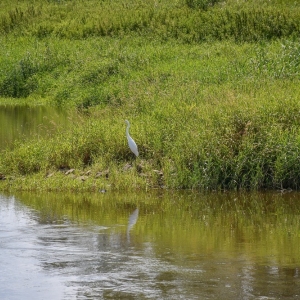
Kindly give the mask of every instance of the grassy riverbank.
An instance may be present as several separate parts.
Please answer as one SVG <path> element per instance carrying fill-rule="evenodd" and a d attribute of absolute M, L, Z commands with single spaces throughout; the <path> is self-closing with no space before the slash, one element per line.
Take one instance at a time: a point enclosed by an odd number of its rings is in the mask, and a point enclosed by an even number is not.
<path fill-rule="evenodd" d="M 46 104 L 79 111 L 71 129 L 57 128 L 57 135 L 34 138 L 29 142 L 17 141 L 13 150 L 2 151 L 0 159 L 0 172 L 7 179 L 0 182 L 0 189 L 51 190 L 87 190 L 167 188 L 192 188 L 201 190 L 238 189 L 276 189 L 287 188 L 298 189 L 300 180 L 300 95 L 299 91 L 300 67 L 300 5 L 289 1 L 262 1 L 259 7 L 255 1 L 238 2 L 234 1 L 194 1 L 171 2 L 109 1 L 44 1 L 35 6 L 25 1 L 17 4 L 12 1 L 3 2 L 0 17 L 1 46 L 0 53 L 0 104 L 12 104 L 25 103 L 33 105 Z M 139 145 L 140 157 L 134 162 L 126 142 L 124 118 L 131 121 L 131 135 Z"/>

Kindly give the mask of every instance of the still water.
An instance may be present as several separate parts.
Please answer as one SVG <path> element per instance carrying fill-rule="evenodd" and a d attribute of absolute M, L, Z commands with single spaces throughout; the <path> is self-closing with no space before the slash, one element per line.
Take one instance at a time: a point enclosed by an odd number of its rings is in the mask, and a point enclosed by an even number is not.
<path fill-rule="evenodd" d="M 14 142 L 34 138 L 45 135 L 50 135 L 59 130 L 72 126 L 74 114 L 70 113 L 58 108 L 41 106 L 13 105 L 0 105 L 0 150 L 13 147 Z"/>
<path fill-rule="evenodd" d="M 239 194 L 235 193 L 199 195 L 190 193 L 102 194 L 34 194 L 2 195 L 0 199 L 0 300 L 27 299 L 203 299 L 300 299 L 300 195 L 296 193 L 274 193 Z"/>

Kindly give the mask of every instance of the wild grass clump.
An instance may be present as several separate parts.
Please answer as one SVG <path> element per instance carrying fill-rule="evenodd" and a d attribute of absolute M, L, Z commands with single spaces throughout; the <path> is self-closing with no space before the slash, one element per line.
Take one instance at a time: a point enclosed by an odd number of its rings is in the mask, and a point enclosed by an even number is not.
<path fill-rule="evenodd" d="M 17 98 L 26 97 L 36 89 L 37 89 L 38 85 L 35 75 L 37 72 L 37 66 L 29 55 L 27 55 L 22 59 L 6 73 L 4 78 L 0 85 L 0 94 L 1 96 Z"/>
<path fill-rule="evenodd" d="M 163 169 L 170 173 L 165 178 L 169 187 L 196 188 L 201 190 L 212 189 L 260 189 L 265 188 L 272 189 L 289 188 L 298 189 L 300 177 L 299 168 L 295 164 L 299 159 L 299 134 L 298 125 L 299 119 L 291 126 L 286 127 L 284 124 L 289 122 L 289 113 L 285 115 L 281 113 L 283 124 L 279 124 L 270 116 L 279 112 L 275 110 L 267 113 L 263 111 L 240 111 L 235 109 L 223 115 L 214 116 L 215 121 L 223 120 L 220 124 L 216 123 L 211 132 L 207 132 L 200 138 L 198 134 L 185 139 L 179 138 L 175 143 L 171 158 L 163 161 L 164 165 Z M 288 156 L 294 167 L 288 173 L 286 168 L 281 168 Z M 179 153 L 176 149 L 182 149 Z"/>

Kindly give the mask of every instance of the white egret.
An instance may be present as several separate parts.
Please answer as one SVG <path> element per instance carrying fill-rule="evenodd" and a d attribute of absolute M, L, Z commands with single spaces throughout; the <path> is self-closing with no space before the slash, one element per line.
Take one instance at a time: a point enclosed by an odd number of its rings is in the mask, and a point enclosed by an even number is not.
<path fill-rule="evenodd" d="M 126 136 L 128 141 L 128 145 L 130 149 L 135 155 L 137 157 L 139 155 L 137 146 L 134 140 L 130 137 L 129 132 L 130 124 L 128 120 L 125 120 L 126 125 L 127 123 L 126 132 Z"/>

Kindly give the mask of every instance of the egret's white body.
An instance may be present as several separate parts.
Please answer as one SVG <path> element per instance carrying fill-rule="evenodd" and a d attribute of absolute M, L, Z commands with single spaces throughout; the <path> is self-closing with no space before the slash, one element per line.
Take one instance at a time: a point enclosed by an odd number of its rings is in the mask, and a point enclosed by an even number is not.
<path fill-rule="evenodd" d="M 139 155 L 137 146 L 134 140 L 130 137 L 129 132 L 130 124 L 128 120 L 125 120 L 126 125 L 127 123 L 126 132 L 126 136 L 128 141 L 128 145 L 130 149 L 135 155 L 137 157 Z"/>

